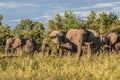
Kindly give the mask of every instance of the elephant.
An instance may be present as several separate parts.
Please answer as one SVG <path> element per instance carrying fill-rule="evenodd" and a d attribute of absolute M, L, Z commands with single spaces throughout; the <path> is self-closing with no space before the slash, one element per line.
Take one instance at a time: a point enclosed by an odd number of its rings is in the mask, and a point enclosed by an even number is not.
<path fill-rule="evenodd" d="M 115 44 L 118 40 L 118 35 L 114 32 L 108 32 L 110 33 L 106 33 L 102 35 L 101 39 L 102 45 L 108 45 L 106 46 L 110 49 L 107 51 L 111 51 L 114 52 L 115 50 L 114 44 L 115 46 Z"/>
<path fill-rule="evenodd" d="M 120 34 L 118 34 L 118 37 L 117 41 L 114 46 L 116 52 L 120 50 Z"/>
<path fill-rule="evenodd" d="M 81 55 L 82 44 L 87 38 L 88 33 L 83 29 L 69 29 L 66 34 L 66 38 L 70 41 L 77 46 L 77 59 L 78 61 Z"/>
<path fill-rule="evenodd" d="M 118 42 L 113 46 L 115 46 L 115 50 L 116 52 L 120 50 L 120 42 Z"/>
<path fill-rule="evenodd" d="M 92 42 L 83 42 L 82 47 L 82 52 L 83 54 L 88 53 L 86 54 L 91 54 L 92 50 L 91 52 L 91 46 Z"/>
<path fill-rule="evenodd" d="M 23 39 L 24 45 L 23 45 L 26 50 L 33 53 L 34 52 L 38 52 L 37 45 L 37 44 L 34 39 L 30 38 L 25 38 L 27 39 Z"/>
<path fill-rule="evenodd" d="M 25 38 L 8 38 L 6 42 L 5 51 L 5 53 L 8 53 L 8 49 L 11 48 L 12 48 L 12 52 L 15 53 L 13 52 L 19 48 L 22 49 L 25 45 L 25 48 L 29 49 L 34 51 L 37 50 L 37 46 L 35 45 L 37 45 L 34 39 L 28 38 L 29 39 Z"/>
<path fill-rule="evenodd" d="M 50 33 L 49 36 L 42 41 L 42 51 L 44 55 L 45 50 L 49 46 L 48 44 L 51 41 L 56 44 L 57 54 L 59 54 L 60 57 L 62 56 L 62 47 L 59 46 L 63 43 L 65 42 L 65 35 L 66 35 L 66 31 L 57 31 L 57 30 L 55 30 Z M 49 50 L 51 50 L 49 49 Z M 51 52 L 51 51 L 50 52 Z"/>
<path fill-rule="evenodd" d="M 9 38 L 6 40 L 5 53 L 8 53 L 8 49 L 11 48 L 12 48 L 12 52 L 16 51 L 14 50 L 21 47 L 22 45 L 22 39 L 18 38 L 12 38 L 14 37 L 10 38 Z"/>
<path fill-rule="evenodd" d="M 86 42 L 89 42 L 90 46 L 91 44 L 91 49 L 92 53 L 95 53 L 99 51 L 101 46 L 101 42 L 99 34 L 94 30 L 92 29 L 87 29 L 88 33 L 88 38 Z"/>
<path fill-rule="evenodd" d="M 100 49 L 100 39 L 98 34 L 95 30 L 89 29 L 71 29 L 69 30 L 68 30 L 66 34 L 66 38 L 75 45 L 78 47 L 76 47 L 77 49 L 77 60 L 79 60 L 82 54 L 82 47 L 84 52 L 85 47 L 86 48 L 89 50 L 86 52 L 91 53 L 92 50 L 96 50 L 96 51 Z M 84 45 L 85 42 L 86 45 Z"/>

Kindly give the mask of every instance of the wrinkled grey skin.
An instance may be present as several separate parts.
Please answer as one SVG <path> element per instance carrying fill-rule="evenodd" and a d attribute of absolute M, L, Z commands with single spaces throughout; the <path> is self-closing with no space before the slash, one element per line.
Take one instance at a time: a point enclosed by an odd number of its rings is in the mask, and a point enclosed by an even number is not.
<path fill-rule="evenodd" d="M 54 30 L 55 31 L 52 31 L 48 37 L 49 38 L 45 38 L 42 43 L 42 51 L 44 55 L 45 50 L 48 46 L 47 42 L 50 40 L 51 41 L 56 44 L 56 46 L 57 54 L 59 54 L 61 58 L 63 52 L 62 51 L 62 47 L 59 46 L 64 43 L 65 39 L 64 41 L 66 32 Z M 49 39 L 49 40 L 48 41 L 48 39 Z"/>
<path fill-rule="evenodd" d="M 11 48 L 12 48 L 12 52 L 16 51 L 14 50 L 20 48 L 22 45 L 22 40 L 19 38 L 8 38 L 6 42 L 5 51 L 5 53 L 8 53 L 8 49 Z"/>
<path fill-rule="evenodd" d="M 18 38 L 8 38 L 6 42 L 5 51 L 5 53 L 8 53 L 8 49 L 11 48 L 12 48 L 12 52 L 15 53 L 13 52 L 19 48 L 22 49 L 23 46 L 27 47 L 25 48 L 32 50 L 30 51 L 34 51 L 37 50 L 37 46 L 35 41 L 33 39 L 29 38 L 30 39 Z"/>
<path fill-rule="evenodd" d="M 114 46 L 115 44 L 118 40 L 118 35 L 114 32 L 110 32 L 112 33 L 106 33 L 102 35 L 101 39 L 102 45 L 106 45 L 109 49 L 109 51 L 114 51 Z"/>

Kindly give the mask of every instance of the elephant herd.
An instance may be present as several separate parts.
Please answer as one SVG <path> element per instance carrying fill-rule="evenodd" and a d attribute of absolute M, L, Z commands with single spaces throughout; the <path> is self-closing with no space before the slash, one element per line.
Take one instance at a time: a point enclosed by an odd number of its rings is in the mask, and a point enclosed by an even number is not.
<path fill-rule="evenodd" d="M 31 52 L 33 52 L 38 51 L 37 46 L 37 45 L 34 39 L 30 38 L 17 38 L 11 37 L 13 38 L 9 38 L 6 40 L 5 53 L 9 53 L 7 52 L 11 50 L 9 49 L 12 48 L 12 49 L 13 54 L 15 50 L 21 49 L 25 49 Z"/>
<path fill-rule="evenodd" d="M 116 52 L 120 50 L 120 35 L 119 35 L 114 32 L 105 33 L 101 35 L 98 34 L 95 30 L 91 29 L 70 29 L 67 31 L 52 31 L 47 38 L 44 39 L 42 45 L 42 52 L 45 53 L 47 47 L 50 47 L 48 43 L 49 43 L 49 41 L 49 40 L 51 41 L 56 44 L 56 49 L 58 54 L 61 56 L 63 55 L 64 49 L 67 51 L 68 55 L 70 55 L 75 52 L 77 53 L 77 59 L 79 60 L 83 53 L 86 53 L 91 55 L 91 53 L 99 53 L 100 49 L 104 46 L 104 50 L 107 50 L 108 52 L 113 51 L 111 52 Z M 50 49 L 53 50 L 55 49 Z M 48 40 L 46 39 L 50 39 Z"/>
<path fill-rule="evenodd" d="M 49 36 L 43 39 L 41 48 L 39 49 L 41 49 L 43 54 L 44 54 L 46 50 L 47 52 L 48 50 L 49 54 L 53 51 L 51 50 L 56 50 L 58 55 L 61 56 L 62 56 L 65 50 L 66 50 L 68 55 L 70 56 L 73 52 L 77 53 L 77 59 L 81 59 L 79 58 L 83 55 L 82 54 L 86 53 L 91 55 L 92 53 L 96 53 L 100 51 L 100 50 L 103 46 L 105 47 L 104 50 L 107 49 L 108 53 L 109 51 L 116 52 L 120 50 L 120 35 L 119 35 L 114 32 L 105 33 L 101 35 L 98 34 L 95 30 L 91 29 L 70 29 L 67 31 L 59 31 L 55 30 L 50 33 Z M 12 48 L 13 53 L 16 49 L 21 48 L 26 48 L 31 51 L 33 52 L 37 51 L 38 53 L 38 49 L 37 44 L 34 39 L 30 38 L 10 38 L 6 40 L 5 53 L 8 53 L 9 49 Z M 49 44 L 50 40 L 51 41 L 55 44 L 57 45 L 53 48 L 55 49 L 51 48 L 51 46 Z"/>

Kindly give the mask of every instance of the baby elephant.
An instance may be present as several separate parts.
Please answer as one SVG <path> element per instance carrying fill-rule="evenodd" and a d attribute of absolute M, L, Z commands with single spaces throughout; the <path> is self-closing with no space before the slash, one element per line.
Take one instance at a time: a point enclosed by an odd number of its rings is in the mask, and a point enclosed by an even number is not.
<path fill-rule="evenodd" d="M 120 42 L 118 42 L 114 45 L 115 51 L 119 51 L 120 49 Z"/>
<path fill-rule="evenodd" d="M 92 42 L 84 42 L 82 46 L 82 51 L 83 55 L 84 53 L 91 54 L 91 46 Z"/>
<path fill-rule="evenodd" d="M 25 42 L 24 46 L 27 51 L 32 52 L 38 52 L 37 45 L 34 39 L 30 38 L 26 39 L 23 39 L 24 44 Z"/>

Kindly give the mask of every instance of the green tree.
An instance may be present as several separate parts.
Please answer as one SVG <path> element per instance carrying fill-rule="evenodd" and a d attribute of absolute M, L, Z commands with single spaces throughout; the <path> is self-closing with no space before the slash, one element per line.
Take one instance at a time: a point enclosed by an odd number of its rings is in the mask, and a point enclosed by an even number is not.
<path fill-rule="evenodd" d="M 0 15 L 0 25 L 2 25 L 2 21 L 3 17 L 4 16 Z"/>
<path fill-rule="evenodd" d="M 19 22 L 21 23 L 18 23 L 15 27 L 13 31 L 13 34 L 15 34 L 15 36 L 22 37 L 24 32 L 24 31 L 28 31 L 33 29 L 33 22 L 29 19 L 24 19 Z"/>
<path fill-rule="evenodd" d="M 86 28 L 95 29 L 97 29 L 97 26 L 95 25 L 96 17 L 96 13 L 93 11 L 92 10 L 87 18 L 87 23 Z"/>

